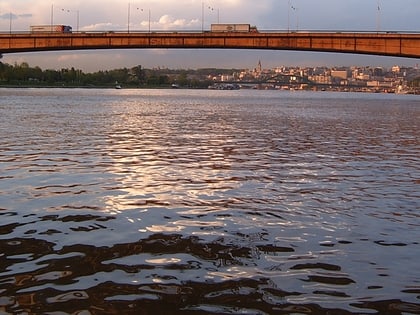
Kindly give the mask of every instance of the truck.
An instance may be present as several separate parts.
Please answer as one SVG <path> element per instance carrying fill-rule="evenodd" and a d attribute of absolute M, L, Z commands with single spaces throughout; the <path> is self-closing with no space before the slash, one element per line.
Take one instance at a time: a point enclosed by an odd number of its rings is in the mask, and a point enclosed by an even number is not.
<path fill-rule="evenodd" d="M 257 28 L 254 26 L 249 25 L 251 24 L 211 24 L 211 32 L 247 32 L 245 33 L 253 32 L 257 32 Z"/>
<path fill-rule="evenodd" d="M 33 33 L 72 33 L 72 27 L 67 25 L 32 25 L 34 26 L 30 26 L 30 32 Z"/>

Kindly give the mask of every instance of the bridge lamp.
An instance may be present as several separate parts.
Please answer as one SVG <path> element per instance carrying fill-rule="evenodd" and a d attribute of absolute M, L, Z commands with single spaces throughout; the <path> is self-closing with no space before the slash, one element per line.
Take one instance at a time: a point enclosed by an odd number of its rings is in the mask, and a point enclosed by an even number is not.
<path fill-rule="evenodd" d="M 217 10 L 217 23 L 219 23 L 220 17 L 220 13 L 218 8 Z M 215 9 L 209 5 L 208 8 L 210 11 L 215 11 Z"/>
<path fill-rule="evenodd" d="M 130 17 L 131 9 L 131 5 L 132 4 L 128 3 L 128 12 L 127 27 L 127 31 L 129 34 L 130 30 Z"/>
<path fill-rule="evenodd" d="M 76 15 L 77 19 L 76 23 L 77 21 L 76 26 L 76 31 L 79 32 L 79 10 L 76 10 Z"/>
<path fill-rule="evenodd" d="M 54 4 L 52 4 L 51 7 L 51 31 L 52 31 L 54 23 Z"/>
<path fill-rule="evenodd" d="M 151 11 L 149 7 L 148 12 L 148 31 L 150 34 L 151 30 Z M 142 12 L 145 10 L 141 9 Z"/>
<path fill-rule="evenodd" d="M 212 11 L 214 11 L 214 8 L 209 5 L 204 3 L 203 1 L 202 4 L 202 19 L 201 17 L 202 23 L 202 32 L 204 32 L 204 26 L 205 22 L 204 24 L 205 11 L 205 7 L 206 5 L 208 9 Z M 217 23 L 219 23 L 220 17 L 220 13 L 218 8 L 217 10 Z"/>
<path fill-rule="evenodd" d="M 202 15 L 202 19 L 201 17 L 202 23 L 202 32 L 204 32 L 204 2 L 202 2 L 202 11 L 201 9 L 202 13 L 201 11 Z"/>
<path fill-rule="evenodd" d="M 79 31 L 79 10 L 71 11 L 73 10 L 60 9 L 64 12 L 69 12 L 67 13 L 75 12 L 76 14 L 77 19 L 76 22 L 76 29 L 78 33 Z"/>
<path fill-rule="evenodd" d="M 299 19 L 298 8 L 294 6 L 291 6 L 291 7 L 296 13 L 296 31 L 298 31 L 299 25 Z"/>
<path fill-rule="evenodd" d="M 29 14 L 18 15 L 12 12 L 9 12 L 9 32 L 11 35 L 12 31 L 13 21 L 14 19 L 23 18 L 33 15 Z M 7 14 L 5 14 L 4 17 L 7 17 Z"/>
<path fill-rule="evenodd" d="M 12 32 L 12 19 L 13 15 L 11 11 L 9 14 L 9 19 L 10 17 L 9 22 L 9 31 L 11 35 Z"/>
<path fill-rule="evenodd" d="M 218 10 L 217 11 L 217 22 L 219 25 L 220 21 L 220 12 L 219 8 L 215 9 L 214 8 L 209 6 L 208 9 L 212 11 Z"/>
<path fill-rule="evenodd" d="M 131 3 L 128 3 L 128 13 L 127 30 L 129 34 L 130 32 L 131 15 Z M 151 19 L 151 11 L 149 8 L 148 13 L 149 27 L 149 31 L 150 33 Z M 136 9 L 141 11 L 143 12 L 144 10 L 137 7 Z"/>

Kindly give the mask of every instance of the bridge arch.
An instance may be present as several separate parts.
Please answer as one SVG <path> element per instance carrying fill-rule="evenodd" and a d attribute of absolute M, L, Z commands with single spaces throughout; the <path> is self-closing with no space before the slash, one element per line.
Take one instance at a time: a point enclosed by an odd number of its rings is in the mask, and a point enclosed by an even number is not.
<path fill-rule="evenodd" d="M 160 48 L 183 49 L 249 49 L 272 50 L 290 50 L 311 51 L 377 55 L 416 58 L 420 58 L 420 33 L 395 33 L 391 32 L 381 33 L 353 32 L 252 32 L 247 33 L 235 32 L 112 32 L 95 32 L 89 33 L 80 32 L 76 33 L 30 33 L 0 34 L 0 54 L 11 53 L 41 51 L 106 49 L 128 49 L 132 48 L 141 49 Z"/>

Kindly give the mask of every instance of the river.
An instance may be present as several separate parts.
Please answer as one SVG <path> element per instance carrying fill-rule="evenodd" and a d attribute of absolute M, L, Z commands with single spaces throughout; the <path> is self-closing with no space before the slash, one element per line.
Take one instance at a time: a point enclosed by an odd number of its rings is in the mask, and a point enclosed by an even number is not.
<path fill-rule="evenodd" d="M 420 97 L 407 95 L 240 90 L 236 91 L 176 90 L 24 89 L 2 88 L 0 92 L 0 314 L 357 314 L 420 314 Z"/>

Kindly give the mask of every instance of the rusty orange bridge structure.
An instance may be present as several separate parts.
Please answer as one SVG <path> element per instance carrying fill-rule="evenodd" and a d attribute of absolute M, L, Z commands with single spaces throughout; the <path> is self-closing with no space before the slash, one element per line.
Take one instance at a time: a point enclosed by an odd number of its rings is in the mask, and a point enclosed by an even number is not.
<path fill-rule="evenodd" d="M 46 51 L 77 50 L 106 49 L 155 49 L 159 48 L 168 49 L 249 49 L 274 50 L 290 50 L 311 51 L 377 55 L 416 58 L 420 58 L 420 33 L 412 32 L 403 33 L 395 32 L 340 32 L 310 31 L 288 32 L 265 31 L 255 32 L 212 32 L 208 31 L 200 32 L 117 32 L 107 31 L 102 32 L 48 33 L 0 33 L 0 54 L 25 52 Z"/>

